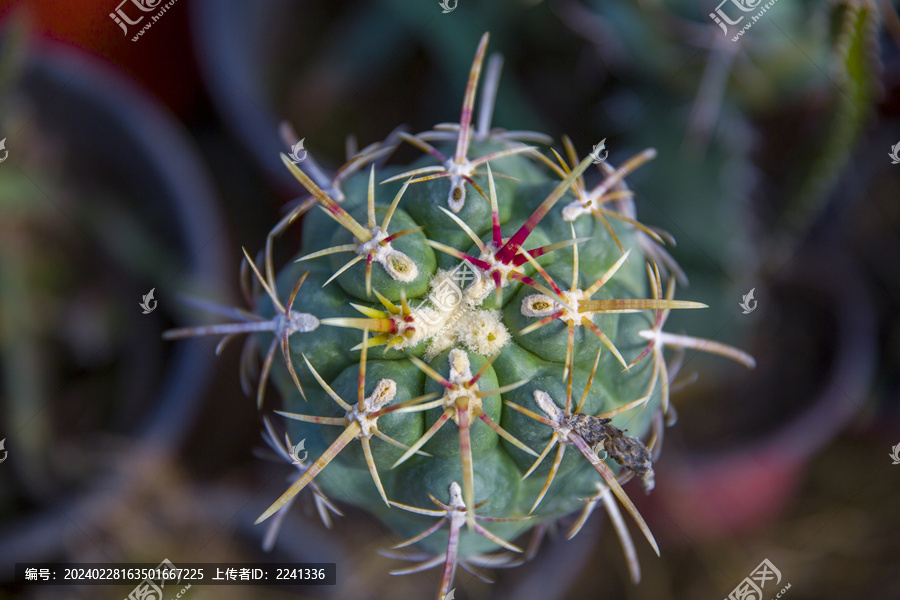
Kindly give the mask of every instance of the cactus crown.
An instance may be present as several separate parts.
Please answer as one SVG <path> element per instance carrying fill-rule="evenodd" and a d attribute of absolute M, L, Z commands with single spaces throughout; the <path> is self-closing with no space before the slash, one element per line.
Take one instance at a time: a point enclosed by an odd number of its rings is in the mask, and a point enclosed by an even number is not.
<path fill-rule="evenodd" d="M 477 130 L 472 125 L 475 98 L 488 39 L 482 36 L 466 86 L 460 120 L 417 135 L 397 131 L 385 141 L 353 153 L 332 178 L 325 175 L 310 158 L 303 169 L 282 154 L 285 165 L 311 195 L 282 220 L 267 237 L 262 272 L 245 250 L 244 289 L 253 311 L 232 309 L 239 323 L 171 331 L 170 339 L 190 335 L 250 333 L 242 360 L 241 380 L 247 390 L 259 340 L 274 335 L 264 356 L 256 395 L 260 408 L 270 375 L 283 395 L 289 432 L 285 449 L 266 420 L 267 441 L 302 474 L 257 522 L 287 510 L 300 490 L 313 485 L 319 513 L 328 526 L 337 507 L 324 495 L 368 509 L 401 535 L 412 535 L 394 548 L 415 545 L 422 553 L 395 556 L 422 561 L 398 574 L 444 565 L 438 597 L 448 593 L 456 567 L 520 565 L 513 539 L 525 531 L 583 508 L 569 535 L 575 535 L 599 501 L 609 513 L 625 548 L 634 580 L 640 577 L 631 541 L 613 496 L 624 506 L 657 553 L 656 540 L 620 485 L 637 474 L 647 492 L 654 486 L 652 462 L 662 440 L 663 416 L 675 417 L 667 396 L 678 366 L 665 362 L 664 346 L 688 347 L 718 353 L 752 366 L 751 356 L 718 343 L 661 331 L 670 310 L 703 308 L 699 303 L 673 300 L 677 266 L 663 248 L 669 235 L 638 222 L 625 176 L 656 155 L 647 149 L 615 169 L 592 153 L 580 161 L 569 139 L 562 139 L 567 161 L 551 147 L 552 159 L 525 141 L 550 142 L 542 134 L 491 129 L 488 121 L 499 76 L 498 63 L 491 61 Z M 273 241 L 305 213 L 301 256 L 276 276 L 272 262 Z M 424 157 L 404 170 L 383 163 L 401 141 L 423 150 Z M 315 460 L 308 464 L 290 452 L 290 440 L 303 438 Z M 604 180 L 589 190 L 582 174 L 596 162 Z M 247 267 L 264 295 L 256 301 Z M 273 361 L 280 344 L 283 362 Z"/>

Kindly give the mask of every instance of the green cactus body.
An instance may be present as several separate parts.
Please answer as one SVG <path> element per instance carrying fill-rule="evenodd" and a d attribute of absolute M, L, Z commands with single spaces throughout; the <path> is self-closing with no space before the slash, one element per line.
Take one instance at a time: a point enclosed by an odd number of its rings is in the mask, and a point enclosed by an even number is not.
<path fill-rule="evenodd" d="M 567 386 L 562 376 L 567 350 L 567 328 L 561 320 L 524 335 L 518 333 L 537 319 L 521 314 L 525 298 L 541 293 L 520 282 L 505 286 L 502 305 L 498 312 L 493 289 L 484 302 L 459 317 L 469 320 L 453 347 L 465 351 L 473 374 L 490 358 L 497 357 L 477 383 L 479 390 L 492 390 L 527 378 L 531 381 L 511 391 L 481 399 L 485 412 L 503 428 L 539 453 L 553 434 L 548 427 L 502 404 L 501 398 L 540 413 L 532 397 L 535 390 L 543 390 L 563 404 Z M 391 280 L 380 266 L 373 267 L 372 288 L 398 304 L 405 288 L 409 306 L 435 307 L 427 298 L 429 280 L 447 284 L 448 301 L 454 300 L 453 282 L 436 276 L 439 266 L 450 270 L 459 260 L 423 244 L 426 238 L 477 256 L 477 247 L 439 207 L 445 206 L 450 186 L 446 178 L 408 187 L 392 220 L 397 230 L 420 226 L 425 228 L 393 244 L 416 262 L 420 275 L 407 287 Z M 326 393 L 303 363 L 302 355 L 348 404 L 356 401 L 360 351 L 348 351 L 362 340 L 358 330 L 323 326 L 315 331 L 290 337 L 290 352 L 306 395 L 305 402 L 285 370 L 276 380 L 287 412 L 339 417 L 345 413 Z M 471 429 L 475 503 L 489 500 L 479 512 L 494 517 L 527 516 L 548 474 L 552 460 L 547 460 L 525 481 L 522 476 L 536 460 L 477 419 Z M 458 426 L 450 422 L 421 448 L 433 457 L 417 455 L 391 470 L 404 451 L 386 442 L 374 439 L 370 447 L 388 498 L 413 506 L 430 507 L 429 494 L 443 500 L 452 481 L 462 481 Z M 291 265 L 279 273 L 279 287 L 283 298 L 307 269 L 309 297 L 321 296 L 312 307 L 302 293 L 296 302 L 319 317 L 361 317 L 350 302 L 384 310 L 365 295 L 365 262 L 357 263 L 324 288 L 322 284 L 347 261 L 346 255 L 337 254 Z M 402 534 L 410 536 L 421 530 L 423 518 L 388 507 L 382 502 L 357 443 L 341 453 L 318 481 L 329 496 L 370 509 Z M 429 356 L 429 365 L 446 378 L 450 378 L 449 348 L 430 358 L 430 339 L 408 348 L 384 350 L 384 345 L 369 350 L 364 396 L 369 396 L 383 377 L 397 381 L 396 403 L 443 390 L 442 385 L 427 377 L 406 355 Z M 576 452 L 568 452 L 561 464 L 554 484 L 530 521 L 506 525 L 498 535 L 506 539 L 541 520 L 568 514 L 584 505 L 579 499 L 594 494 L 598 473 Z M 624 375 L 622 366 L 611 351 L 601 351 L 599 366 L 583 410 L 588 414 L 607 412 L 643 396 L 652 375 L 649 362 L 641 362 Z M 557 184 L 540 165 L 528 163 L 530 183 L 515 183 L 497 191 L 504 237 L 511 235 Z M 574 223 L 577 237 L 591 239 L 588 249 L 579 252 L 579 286 L 593 283 L 622 256 L 600 223 L 585 215 Z M 630 362 L 646 345 L 636 332 L 653 324 L 647 313 L 598 315 L 593 320 Z M 427 411 L 384 415 L 378 419 L 378 428 L 400 442 L 410 446 L 443 414 L 442 406 Z M 350 243 L 350 234 L 318 210 L 306 216 L 301 257 L 328 246 Z M 646 283 L 634 273 L 644 260 L 632 251 L 629 266 L 620 268 L 613 280 L 603 286 L 596 298 L 633 298 L 646 296 Z M 582 325 L 575 330 L 574 389 L 582 391 L 602 341 Z M 311 456 L 323 453 L 342 429 L 291 420 L 288 427 L 292 440 L 306 439 Z M 459 216 L 488 244 L 491 231 L 490 205 L 480 197 L 471 193 Z M 558 209 L 550 213 L 533 232 L 524 248 L 543 246 L 572 236 Z M 569 246 L 536 259 L 556 282 L 571 282 L 574 252 Z M 364 222 L 367 173 L 360 173 L 345 183 L 345 209 L 359 221 Z M 618 415 L 614 421 L 633 436 L 644 437 L 659 403 L 658 396 L 644 409 Z M 496 546 L 481 536 L 463 532 L 460 555 L 488 551 Z M 400 183 L 376 187 L 375 207 L 378 220 L 398 191 Z M 510 339 L 492 351 L 492 340 L 478 338 L 478 328 L 498 327 Z M 421 542 L 428 551 L 440 553 L 447 543 L 437 534 Z M 620 226 L 619 237 L 625 247 L 634 246 L 632 233 Z M 528 263 L 522 270 L 527 277 L 541 277 Z M 475 181 L 487 191 L 486 177 L 475 175 Z M 504 158 L 491 167 L 504 174 Z M 478 157 L 480 149 L 473 146 L 471 154 Z"/>
<path fill-rule="evenodd" d="M 261 340 L 269 340 L 258 398 L 269 373 L 283 400 L 289 440 L 303 440 L 313 462 L 298 463 L 302 476 L 258 521 L 281 511 L 308 484 L 332 499 L 365 508 L 423 552 L 445 563 L 440 594 L 447 593 L 457 561 L 472 561 L 499 548 L 521 551 L 511 540 L 529 529 L 597 502 L 607 491 L 616 494 L 656 550 L 652 535 L 618 483 L 638 473 L 647 491 L 653 486 L 649 451 L 639 439 L 656 438 L 668 405 L 668 381 L 663 346 L 700 345 L 661 331 L 668 309 L 703 308 L 702 304 L 673 300 L 673 279 L 665 291 L 655 262 L 662 237 L 637 222 L 623 176 L 653 156 L 648 150 L 615 169 L 600 163 L 605 180 L 593 190 L 586 190 L 582 176 L 594 157 L 579 161 L 567 139 L 568 163 L 548 157 L 502 133 L 471 130 L 472 107 L 488 35 L 484 36 L 476 54 L 458 128 L 403 137 L 427 153 L 407 169 L 368 167 L 385 149 L 377 144 L 353 158 L 333 181 L 316 181 L 285 157 L 285 163 L 314 197 L 282 222 L 269 239 L 306 211 L 299 257 L 274 276 L 268 260 L 265 277 L 251 264 L 270 299 L 260 303 L 255 319 L 263 320 Z M 711 349 L 750 364 L 750 356 L 716 344 Z M 279 344 L 286 361 L 272 361 Z M 608 497 L 603 505 L 617 511 Z"/>

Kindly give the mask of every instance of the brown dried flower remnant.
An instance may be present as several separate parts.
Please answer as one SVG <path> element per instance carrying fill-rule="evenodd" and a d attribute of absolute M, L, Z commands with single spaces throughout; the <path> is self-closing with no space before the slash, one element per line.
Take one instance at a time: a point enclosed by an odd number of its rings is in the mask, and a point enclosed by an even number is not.
<path fill-rule="evenodd" d="M 595 448 L 600 445 L 614 461 L 635 473 L 641 479 L 642 487 L 645 493 L 649 493 L 654 487 L 654 474 L 651 453 L 641 441 L 633 437 L 626 435 L 624 431 L 610 424 L 612 419 L 606 418 L 600 418 L 584 414 L 574 414 L 569 416 L 567 425 L 577 433 L 589 444 Z"/>

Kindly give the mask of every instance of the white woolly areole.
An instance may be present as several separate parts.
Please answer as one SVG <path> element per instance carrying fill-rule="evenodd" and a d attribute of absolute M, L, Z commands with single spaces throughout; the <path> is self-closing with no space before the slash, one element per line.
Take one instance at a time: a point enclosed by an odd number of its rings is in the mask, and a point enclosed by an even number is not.
<path fill-rule="evenodd" d="M 472 379 L 471 365 L 467 354 L 459 349 L 452 349 L 449 355 L 450 373 L 449 381 L 452 383 L 462 384 Z"/>
<path fill-rule="evenodd" d="M 565 305 L 552 298 L 542 294 L 532 294 L 523 299 L 520 311 L 524 317 L 546 317 L 561 310 L 560 320 L 573 322 L 578 327 L 581 323 L 581 318 L 586 317 L 591 320 L 592 311 L 572 310 L 568 307 L 578 307 L 580 302 L 585 299 L 584 291 L 580 289 L 573 291 L 563 291 L 560 295 Z"/>
<path fill-rule="evenodd" d="M 414 261 L 404 253 L 393 248 L 390 242 L 382 243 L 389 236 L 377 226 L 369 230 L 373 235 L 372 239 L 367 242 L 358 244 L 356 253 L 360 255 L 372 255 L 372 260 L 382 265 L 387 273 L 395 280 L 408 283 L 414 280 L 418 274 L 418 268 Z"/>
<path fill-rule="evenodd" d="M 623 177 L 627 172 L 623 167 L 615 168 L 607 162 L 603 162 L 599 166 L 605 177 L 604 181 L 590 192 L 578 190 L 576 200 L 570 203 L 562 209 L 563 220 L 569 222 L 574 221 L 583 214 L 590 214 L 594 208 L 599 208 L 601 204 L 600 199 L 610 190 L 628 191 L 628 187 Z M 637 217 L 633 199 L 625 197 L 615 200 L 614 204 L 617 210 L 624 216 L 633 219 Z M 641 153 L 646 160 L 656 157 L 656 151 L 651 148 Z M 618 173 L 618 178 L 613 176 Z"/>
<path fill-rule="evenodd" d="M 495 288 L 494 282 L 492 278 L 487 276 L 479 269 L 475 266 L 476 272 L 478 275 L 474 281 L 467 287 L 464 294 L 466 303 L 472 307 L 479 306 Z"/>
<path fill-rule="evenodd" d="M 372 417 L 368 414 L 376 412 L 392 401 L 396 395 L 397 387 L 395 380 L 385 378 L 380 380 L 377 384 L 372 394 L 363 400 L 363 409 L 361 410 L 355 405 L 347 415 L 348 421 L 355 421 L 359 423 L 361 430 L 357 437 L 371 437 L 377 427 L 377 421 L 378 417 Z"/>
<path fill-rule="evenodd" d="M 275 316 L 275 320 L 278 330 L 287 329 L 289 335 L 296 333 L 303 333 L 313 331 L 319 327 L 320 321 L 316 316 L 308 313 L 300 313 L 291 311 L 288 318 L 283 314 L 279 314 Z"/>
<path fill-rule="evenodd" d="M 491 266 L 486 272 L 474 266 L 477 271 L 478 276 L 474 282 L 466 289 L 467 301 L 473 305 L 479 305 L 495 288 L 496 284 L 493 278 L 487 274 L 497 272 L 500 276 L 500 287 L 506 287 L 510 282 L 508 277 L 510 273 L 519 269 L 511 263 L 507 264 L 497 260 L 495 254 L 499 249 L 494 247 L 492 243 L 485 247 L 484 251 L 480 254 L 479 259 L 489 264 Z"/>
<path fill-rule="evenodd" d="M 462 496 L 461 486 L 455 481 L 450 484 L 449 488 L 450 506 L 456 507 L 460 508 L 465 506 Z"/>
<path fill-rule="evenodd" d="M 454 481 L 449 487 L 449 509 L 448 514 L 451 528 L 461 529 L 466 521 L 466 515 L 467 507 L 464 501 L 460 485 Z"/>
<path fill-rule="evenodd" d="M 468 355 L 463 351 L 455 348 L 450 351 L 449 356 L 450 371 L 448 381 L 453 385 L 453 389 L 445 389 L 442 398 L 443 405 L 452 410 L 452 418 L 458 425 L 459 421 L 458 403 L 459 399 L 465 399 L 469 407 L 473 411 L 481 407 L 482 402 L 477 394 L 479 390 L 478 384 L 468 385 L 472 378 L 471 366 Z"/>
<path fill-rule="evenodd" d="M 448 348 L 462 346 L 475 353 L 485 356 L 491 356 L 499 352 L 509 341 L 511 337 L 506 327 L 502 322 L 500 310 L 490 310 L 474 309 L 463 306 L 447 316 L 441 328 L 436 328 L 429 337 L 431 341 L 425 356 L 425 360 L 430 360 Z M 416 334 L 420 334 L 421 330 L 416 328 Z"/>
<path fill-rule="evenodd" d="M 532 294 L 523 299 L 521 307 L 521 315 L 528 317 L 538 317 L 543 318 L 555 313 L 558 309 L 558 305 L 554 300 L 543 294 Z"/>
<path fill-rule="evenodd" d="M 429 361 L 448 348 L 460 346 L 483 356 L 492 356 L 500 351 L 512 338 L 502 320 L 501 311 L 483 309 L 478 307 L 485 296 L 493 290 L 493 286 L 488 287 L 487 293 L 473 289 L 489 278 L 476 276 L 475 280 L 463 291 L 456 282 L 453 270 L 438 270 L 431 282 L 427 298 L 431 305 L 421 305 L 412 309 L 412 322 L 394 319 L 398 329 L 397 333 L 405 338 L 393 346 L 398 349 L 413 347 L 423 341 L 431 340 L 424 358 Z M 414 332 L 406 338 L 406 332 L 411 328 Z M 476 303 L 475 298 L 482 296 Z"/>
<path fill-rule="evenodd" d="M 462 342 L 470 349 L 479 354 L 489 356 L 496 354 L 510 340 L 510 334 L 502 322 L 502 316 L 499 310 L 473 310 L 466 314 L 467 318 L 460 320 L 459 334 Z"/>
<path fill-rule="evenodd" d="M 587 198 L 584 200 L 580 199 L 573 201 L 564 207 L 562 211 L 562 217 L 564 221 L 570 222 L 574 221 L 579 217 L 585 214 L 591 214 L 592 210 L 596 204 L 594 200 Z"/>
<path fill-rule="evenodd" d="M 565 440 L 573 429 L 567 423 L 566 415 L 564 411 L 557 406 L 548 393 L 540 390 L 535 390 L 533 394 L 535 402 L 554 424 L 553 428 L 555 433 L 559 436 L 560 440 Z"/>
<path fill-rule="evenodd" d="M 551 420 L 557 423 L 562 423 L 564 415 L 563 411 L 557 406 L 547 392 L 539 390 L 534 390 L 533 395 L 535 402 L 548 417 Z"/>
<path fill-rule="evenodd" d="M 471 177 L 475 169 L 468 160 L 462 163 L 457 162 L 452 158 L 443 163 L 446 171 L 450 176 L 450 183 L 451 187 L 448 196 L 448 205 L 453 213 L 458 213 L 464 207 L 466 196 L 465 181 L 464 177 Z"/>

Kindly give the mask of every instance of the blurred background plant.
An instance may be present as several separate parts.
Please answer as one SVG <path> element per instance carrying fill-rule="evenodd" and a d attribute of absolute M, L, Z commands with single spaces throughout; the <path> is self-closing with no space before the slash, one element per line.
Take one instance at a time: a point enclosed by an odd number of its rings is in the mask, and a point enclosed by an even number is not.
<path fill-rule="evenodd" d="M 717 4 L 684 0 L 461 1 L 445 15 L 436 2 L 181 0 L 135 44 L 107 16 L 114 6 L 97 0 L 66 8 L 48 0 L 30 0 L 36 31 L 112 62 L 178 114 L 181 130 L 207 161 L 234 240 L 224 248 L 259 248 L 279 209 L 300 191 L 279 162 L 278 122 L 289 120 L 314 159 L 331 168 L 342 164 L 350 134 L 359 148 L 383 138 L 400 122 L 417 132 L 455 117 L 470 51 L 485 30 L 505 61 L 494 121 L 501 127 L 570 135 L 581 155 L 605 137 L 613 164 L 651 145 L 660 155 L 629 178 L 641 220 L 668 229 L 678 241 L 672 252 L 690 278 L 690 298 L 711 305 L 703 314 L 673 314 L 669 327 L 743 346 L 759 359 L 754 373 L 687 355 L 682 373 L 704 375 L 672 396 L 681 420 L 667 435 L 655 496 L 639 508 L 661 540 L 661 560 L 639 550 L 644 582 L 632 587 L 614 539 L 598 519 L 570 544 L 550 541 L 528 570 L 499 571 L 493 587 L 460 577 L 457 598 L 549 598 L 537 583 L 552 582 L 557 597 L 682 598 L 725 596 L 766 556 L 792 584 L 791 598 L 900 597 L 894 561 L 900 553 L 894 504 L 900 481 L 885 452 L 900 441 L 900 178 L 886 154 L 900 139 L 900 35 L 895 2 L 780 0 L 736 43 L 707 17 Z M 221 556 L 279 557 L 338 556 L 340 587 L 313 591 L 323 597 L 416 598 L 418 589 L 434 587 L 427 575 L 392 579 L 372 549 L 397 543 L 360 514 L 351 511 L 328 532 L 297 510 L 285 523 L 274 555 L 259 555 L 260 533 L 248 527 L 260 510 L 247 498 L 277 496 L 290 469 L 283 465 L 261 467 L 250 451 L 259 445 L 259 425 L 250 400 L 237 394 L 237 357 L 233 348 L 218 359 L 216 384 L 207 395 L 200 426 L 186 431 L 183 449 L 146 475 L 157 495 L 109 497 L 110 537 L 95 536 L 104 549 L 113 536 L 133 540 L 152 523 L 158 537 L 147 554 L 185 552 L 192 560 L 215 561 Z M 73 288 L 65 260 L 84 242 L 58 214 L 40 205 L 0 218 L 0 258 L 11 265 L 6 248 L 25 243 L 38 250 L 13 262 L 63 271 L 66 277 L 18 284 L 18 298 L 47 298 L 25 308 L 40 316 L 61 303 L 95 325 L 59 334 L 110 352 L 122 335 L 116 311 L 128 312 L 153 285 L 146 273 L 127 291 L 106 295 L 101 269 Z M 0 511 L 15 521 L 31 510 L 19 504 L 28 487 L 10 478 L 14 458 L 8 412 L 0 420 L 11 458 L 0 467 Z M 47 342 L 19 345 L 11 360 L 39 362 L 38 383 L 76 382 L 69 359 L 48 363 Z M 116 389 L 111 379 L 84 379 L 70 405 L 110 419 L 109 406 L 85 400 Z M 78 202 L 52 159 L 36 182 L 65 209 Z M 4 121 L 10 159 L 0 165 L 0 190 L 18 189 L 9 169 L 25 158 Z M 50 131 L 48 140 L 27 142 L 30 154 L 67 153 Z M 278 597 L 274 591 L 250 588 L 213 588 L 236 597 Z M 753 287 L 759 308 L 745 316 L 737 303 Z M 157 338 L 143 346 L 148 362 L 164 355 Z M 106 259 L 106 274 L 134 269 L 127 261 Z M 91 454 L 81 454 L 71 473 L 95 467 Z M 21 130 L 35 138 L 46 129 L 29 120 Z M 136 436 L 126 428 L 120 440 L 126 451 Z M 98 235 L 93 252 L 113 254 Z M 20 329 L 1 326 L 0 339 L 7 340 Z M 415 157 L 413 149 L 401 150 L 398 162 Z M 110 173 L 94 174 L 94 183 L 110 180 Z M 36 473 L 56 473 L 38 461 Z M 139 251 L 144 260 L 165 253 Z M 10 314 L 4 294 L 0 314 Z"/>

